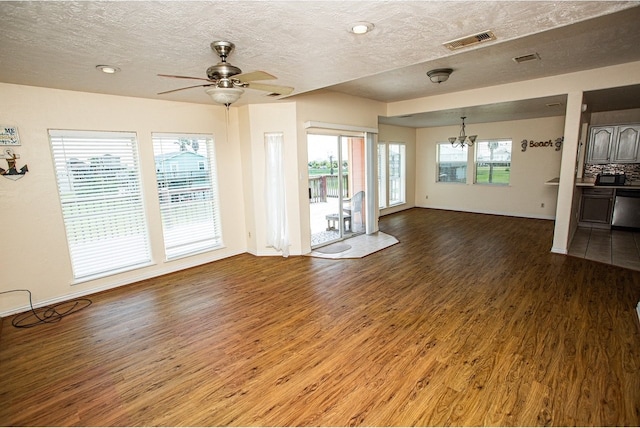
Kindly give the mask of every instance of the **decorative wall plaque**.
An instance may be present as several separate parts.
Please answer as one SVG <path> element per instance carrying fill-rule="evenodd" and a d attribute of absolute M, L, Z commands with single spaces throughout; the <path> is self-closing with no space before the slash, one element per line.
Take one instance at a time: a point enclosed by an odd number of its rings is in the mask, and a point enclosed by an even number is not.
<path fill-rule="evenodd" d="M 522 152 L 526 151 L 528 147 L 534 148 L 541 147 L 551 147 L 551 148 L 555 147 L 555 151 L 560 151 L 563 143 L 564 137 L 558 137 L 555 141 L 549 140 L 548 141 L 536 142 L 532 140 L 529 141 L 525 139 L 521 141 Z"/>
<path fill-rule="evenodd" d="M 5 126 L 0 126 L 0 145 L 5 146 L 16 146 L 20 145 L 20 141 L 17 127 Z"/>

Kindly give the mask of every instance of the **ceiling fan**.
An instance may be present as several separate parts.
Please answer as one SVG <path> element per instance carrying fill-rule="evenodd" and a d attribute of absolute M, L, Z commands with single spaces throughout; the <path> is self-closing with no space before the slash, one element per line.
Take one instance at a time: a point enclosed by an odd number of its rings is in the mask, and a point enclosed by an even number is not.
<path fill-rule="evenodd" d="M 184 79 L 201 80 L 209 83 L 207 83 L 175 89 L 158 93 L 158 95 L 165 94 L 197 87 L 207 87 L 206 91 L 212 98 L 214 102 L 224 105 L 228 108 L 230 104 L 237 101 L 244 92 L 243 88 L 257 89 L 279 95 L 287 95 L 293 92 L 294 88 L 285 86 L 266 84 L 257 82 L 257 81 L 277 79 L 276 77 L 264 71 L 256 71 L 243 74 L 240 68 L 234 66 L 226 61 L 228 56 L 236 46 L 232 43 L 227 41 L 216 41 L 211 43 L 211 48 L 217 53 L 221 60 L 218 64 L 210 66 L 206 72 L 207 78 L 174 75 L 158 74 L 159 77 L 164 77 Z"/>

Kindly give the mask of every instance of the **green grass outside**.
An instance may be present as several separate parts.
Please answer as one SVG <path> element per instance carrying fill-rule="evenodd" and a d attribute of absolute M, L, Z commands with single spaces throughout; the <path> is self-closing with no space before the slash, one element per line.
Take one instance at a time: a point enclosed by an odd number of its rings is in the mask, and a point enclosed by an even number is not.
<path fill-rule="evenodd" d="M 483 184 L 502 184 L 507 185 L 510 181 L 510 167 L 502 166 L 493 166 L 492 180 L 489 182 L 489 166 L 478 166 L 476 170 L 476 183 Z"/>

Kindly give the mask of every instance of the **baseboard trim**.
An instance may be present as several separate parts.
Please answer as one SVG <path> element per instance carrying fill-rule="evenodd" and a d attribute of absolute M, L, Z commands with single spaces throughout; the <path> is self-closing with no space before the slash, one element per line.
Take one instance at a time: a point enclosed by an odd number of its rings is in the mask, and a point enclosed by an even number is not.
<path fill-rule="evenodd" d="M 551 215 L 539 215 L 527 213 L 520 213 L 504 212 L 488 210 L 476 210 L 462 209 L 458 207 L 436 206 L 415 206 L 418 208 L 432 209 L 463 212 L 479 214 L 492 215 L 504 216 L 511 217 L 526 218 L 546 220 L 555 220 L 555 216 Z"/>

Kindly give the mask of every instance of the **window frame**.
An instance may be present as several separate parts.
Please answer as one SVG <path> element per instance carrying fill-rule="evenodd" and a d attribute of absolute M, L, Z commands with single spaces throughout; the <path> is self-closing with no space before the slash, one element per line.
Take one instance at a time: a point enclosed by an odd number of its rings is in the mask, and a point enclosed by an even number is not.
<path fill-rule="evenodd" d="M 467 184 L 469 176 L 469 151 L 467 146 L 460 148 L 454 148 L 450 142 L 436 142 L 436 158 L 435 179 L 436 183 L 457 184 Z M 441 161 L 441 147 L 446 147 L 457 150 L 460 150 L 464 152 L 464 161 L 459 161 L 460 164 L 464 163 L 464 168 L 465 174 L 463 180 L 440 180 L 443 175 L 441 172 L 441 164 L 446 163 Z M 455 161 L 448 161 L 448 163 L 452 163 Z M 447 176 L 450 174 L 446 174 Z"/>
<path fill-rule="evenodd" d="M 390 207 L 401 205 L 406 203 L 406 144 L 398 142 L 389 142 L 387 145 L 387 205 Z M 398 146 L 398 177 L 392 176 L 392 168 L 396 168 L 392 161 L 392 153 L 391 146 Z M 398 199 L 391 200 L 394 192 L 392 184 L 392 180 L 397 181 L 399 189 L 397 190 L 400 194 Z"/>
<path fill-rule="evenodd" d="M 166 262 L 218 249 L 224 248 L 219 197 L 215 141 L 212 135 L 183 133 L 152 133 L 151 139 L 154 157 L 157 193 L 159 202 L 158 207 L 162 225 L 163 246 Z M 177 153 L 172 159 L 184 153 L 204 157 L 204 159 L 196 159 L 191 170 L 178 163 L 170 163 L 164 168 L 160 162 L 168 162 L 167 155 Z M 181 143 L 185 140 L 190 141 L 191 150 Z M 195 230 L 197 221 L 204 229 Z M 179 148 L 172 153 L 173 144 L 178 144 Z M 171 181 L 171 175 L 177 174 L 184 176 L 176 177 Z M 206 155 L 200 154 L 203 147 Z M 197 176 L 188 176 L 194 172 Z M 204 170 L 200 169 L 201 165 L 205 166 Z M 166 170 L 168 174 L 160 175 Z M 182 231 L 177 230 L 181 226 Z M 180 215 L 176 214 L 180 210 Z"/>
<path fill-rule="evenodd" d="M 406 204 L 407 174 L 407 144 L 403 142 L 387 142 L 381 141 L 377 143 L 378 168 L 377 172 L 378 180 L 378 200 L 379 209 L 389 208 L 401 205 Z M 399 146 L 399 176 L 396 180 L 399 186 L 400 198 L 396 200 L 392 201 L 392 181 L 396 178 L 391 176 L 391 171 L 393 167 L 391 159 L 392 153 L 391 146 Z M 380 159 L 383 159 L 384 165 L 380 166 Z M 384 177 L 379 176 L 383 173 Z"/>
<path fill-rule="evenodd" d="M 378 154 L 377 152 L 378 160 L 378 167 L 377 171 L 378 177 L 378 205 L 379 209 L 384 209 L 388 207 L 387 196 L 387 143 L 383 142 L 378 142 L 377 144 Z"/>
<path fill-rule="evenodd" d="M 151 265 L 152 257 L 145 199 L 142 186 L 142 174 L 136 133 L 132 132 L 48 129 L 48 133 L 70 260 L 74 284 L 109 276 Z"/>
<path fill-rule="evenodd" d="M 511 173 L 513 149 L 513 142 L 511 138 L 498 138 L 496 139 L 485 139 L 476 141 L 474 149 L 474 158 L 473 162 L 474 170 L 473 183 L 478 185 L 487 186 L 511 186 Z M 508 182 L 478 182 L 479 163 L 489 163 L 491 172 L 491 165 L 508 163 L 508 177 Z M 478 153 L 482 144 L 490 144 L 493 143 L 509 143 L 508 154 L 508 161 L 502 160 L 486 160 L 478 161 Z"/>

